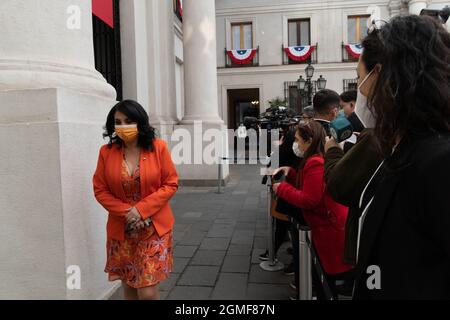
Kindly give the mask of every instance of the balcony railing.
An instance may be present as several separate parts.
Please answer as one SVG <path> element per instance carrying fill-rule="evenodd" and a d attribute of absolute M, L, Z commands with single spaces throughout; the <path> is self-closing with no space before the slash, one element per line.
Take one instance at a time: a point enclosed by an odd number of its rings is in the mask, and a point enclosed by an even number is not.
<path fill-rule="evenodd" d="M 346 48 L 346 46 L 343 41 L 341 46 L 342 48 L 342 62 L 357 62 L 358 60 L 358 58 L 351 56 L 348 52 Z"/>
<path fill-rule="evenodd" d="M 252 60 L 246 63 L 242 64 L 237 63 L 233 62 L 233 61 L 228 54 L 228 50 L 225 48 L 224 54 L 225 52 L 225 67 L 228 68 L 250 67 L 254 67 L 259 66 L 259 45 L 256 49 L 256 53 Z"/>
<path fill-rule="evenodd" d="M 313 46 L 315 47 L 311 54 L 308 58 L 303 61 L 296 61 L 290 58 L 286 53 L 284 45 L 282 45 L 282 51 L 283 61 L 283 65 L 294 64 L 315 64 L 317 63 L 318 45 L 317 43 Z"/>
<path fill-rule="evenodd" d="M 353 79 L 344 79 L 343 82 L 343 88 L 344 92 L 351 90 L 356 90 L 357 88 L 357 78 Z"/>

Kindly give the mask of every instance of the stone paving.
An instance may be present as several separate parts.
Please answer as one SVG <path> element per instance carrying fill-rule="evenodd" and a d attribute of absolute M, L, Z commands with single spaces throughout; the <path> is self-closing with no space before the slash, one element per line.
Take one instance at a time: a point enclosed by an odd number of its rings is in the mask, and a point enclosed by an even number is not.
<path fill-rule="evenodd" d="M 265 251 L 267 244 L 267 198 L 266 187 L 261 184 L 260 167 L 255 165 L 230 165 L 231 182 L 222 190 L 223 194 L 217 194 L 217 188 L 197 187 L 181 187 L 171 203 L 174 211 L 176 221 L 174 229 L 174 271 L 169 279 L 160 284 L 161 299 L 194 300 L 200 299 L 275 300 L 287 300 L 292 291 L 287 284 L 293 280 L 293 276 L 286 276 L 283 271 L 273 272 L 263 271 L 259 266 L 258 256 Z M 287 242 L 279 250 L 279 259 L 288 264 L 292 259 L 286 252 Z M 121 299 L 120 290 L 112 299 Z"/>

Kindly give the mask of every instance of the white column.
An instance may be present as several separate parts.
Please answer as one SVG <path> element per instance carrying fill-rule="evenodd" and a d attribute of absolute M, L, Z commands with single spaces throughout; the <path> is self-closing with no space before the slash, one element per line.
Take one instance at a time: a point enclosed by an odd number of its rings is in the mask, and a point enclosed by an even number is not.
<path fill-rule="evenodd" d="M 150 104 L 149 99 L 149 93 L 148 54 L 147 35 L 150 31 L 147 24 L 147 14 L 146 10 L 148 0 L 127 0 L 120 2 L 121 36 L 121 44 L 123 95 L 124 99 L 131 99 L 137 101 L 141 104 L 148 110 Z"/>
<path fill-rule="evenodd" d="M 427 7 L 427 1 L 421 0 L 411 0 L 408 2 L 409 14 L 419 15 L 422 9 L 428 8 Z"/>
<path fill-rule="evenodd" d="M 174 124 L 178 123 L 176 112 L 175 54 L 174 49 L 174 26 L 172 1 L 148 0 L 127 0 L 121 2 L 121 32 L 124 99 L 135 99 L 142 104 L 149 114 L 151 124 L 159 130 L 162 136 L 167 136 L 172 130 Z"/>
<path fill-rule="evenodd" d="M 92 176 L 95 169 L 100 145 L 105 143 L 101 137 L 107 114 L 115 102 L 115 91 L 94 68 L 91 0 L 2 0 L 0 4 L 0 115 L 0 210 L 2 218 L 0 225 L 0 299 L 98 299 L 106 296 L 113 287 L 103 272 L 105 263 L 105 235 L 106 213 L 95 200 L 93 195 Z M 80 29 L 69 29 L 66 23 L 69 18 L 68 9 L 80 17 Z"/>
<path fill-rule="evenodd" d="M 93 51 L 91 1 L 71 0 L 62 0 L 58 1 L 48 0 L 17 0 L 13 1 L 0 1 L 0 28 L 2 32 L 0 50 L 0 90 L 21 89 L 57 88 L 69 88 L 79 92 L 94 94 L 108 98 L 115 98 L 116 94 L 114 90 L 95 69 Z"/>
<path fill-rule="evenodd" d="M 225 156 L 227 147 L 226 134 L 226 128 L 223 121 L 219 116 L 218 105 L 216 38 L 216 17 L 214 0 L 183 0 L 183 32 L 185 109 L 183 119 L 177 128 L 190 134 L 192 144 L 186 147 L 192 149 L 187 151 L 191 156 L 190 163 L 181 164 L 177 167 L 182 183 L 194 185 L 218 185 L 218 163 L 219 157 Z M 218 133 L 219 137 L 214 139 L 217 144 L 214 149 L 215 164 L 206 159 L 204 152 L 209 153 L 208 145 L 210 144 L 208 136 L 212 132 Z M 223 179 L 227 180 L 229 176 L 229 165 L 223 164 Z"/>
<path fill-rule="evenodd" d="M 185 76 L 185 115 L 182 121 L 183 124 L 190 124 L 198 120 L 204 123 L 212 123 L 221 124 L 224 122 L 219 118 L 218 105 L 217 80 L 216 30 L 215 13 L 215 1 L 211 0 L 183 0 L 183 33 Z"/>
<path fill-rule="evenodd" d="M 388 4 L 390 16 L 392 18 L 400 14 L 401 6 L 401 1 L 399 0 L 390 0 Z"/>
<path fill-rule="evenodd" d="M 147 3 L 147 20 L 148 36 L 147 40 L 149 61 L 148 68 L 150 82 L 149 91 L 149 113 L 151 124 L 160 130 L 162 137 L 167 137 L 171 132 L 174 125 L 178 123 L 176 115 L 176 91 L 175 68 L 175 58 L 174 39 L 175 35 L 174 22 L 174 14 L 172 1 L 149 0 Z"/>

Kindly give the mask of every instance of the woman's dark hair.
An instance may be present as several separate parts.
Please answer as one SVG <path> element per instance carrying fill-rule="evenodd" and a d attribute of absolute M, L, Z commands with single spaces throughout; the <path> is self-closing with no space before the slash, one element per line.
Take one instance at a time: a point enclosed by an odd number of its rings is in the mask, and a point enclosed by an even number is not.
<path fill-rule="evenodd" d="M 297 127 L 297 132 L 301 138 L 305 141 L 309 141 L 311 138 L 311 144 L 307 151 L 305 152 L 304 157 L 300 165 L 302 168 L 306 162 L 306 160 L 312 156 L 317 155 L 324 155 L 325 151 L 325 143 L 326 133 L 322 125 L 316 121 L 309 121 L 309 122 L 301 124 Z"/>
<path fill-rule="evenodd" d="M 378 64 L 382 65 L 377 81 L 369 95 L 369 107 L 376 116 L 375 133 L 385 156 L 390 154 L 397 138 L 407 136 L 411 137 L 424 135 L 434 132 L 450 132 L 450 35 L 440 23 L 429 17 L 425 16 L 408 15 L 395 17 L 379 29 L 373 29 L 362 42 L 363 50 L 361 60 L 369 73 Z"/>
<path fill-rule="evenodd" d="M 355 102 L 357 98 L 357 90 L 349 90 L 344 92 L 340 95 L 340 99 L 346 103 Z"/>
<path fill-rule="evenodd" d="M 283 142 L 279 148 L 279 167 L 289 166 L 288 167 L 298 168 L 300 162 L 300 158 L 295 155 L 292 148 L 293 144 L 295 141 L 295 135 L 296 129 L 292 128 L 286 131 L 283 137 Z"/>
<path fill-rule="evenodd" d="M 148 114 L 142 106 L 138 102 L 131 100 L 124 100 L 115 105 L 108 114 L 104 133 L 103 134 L 104 138 L 109 137 L 109 144 L 110 149 L 114 143 L 122 147 L 123 143 L 119 137 L 115 135 L 115 116 L 116 112 L 120 112 L 127 116 L 128 119 L 137 123 L 139 133 L 138 142 L 138 146 L 147 150 L 153 151 L 153 142 L 156 137 L 155 129 L 150 126 Z"/>

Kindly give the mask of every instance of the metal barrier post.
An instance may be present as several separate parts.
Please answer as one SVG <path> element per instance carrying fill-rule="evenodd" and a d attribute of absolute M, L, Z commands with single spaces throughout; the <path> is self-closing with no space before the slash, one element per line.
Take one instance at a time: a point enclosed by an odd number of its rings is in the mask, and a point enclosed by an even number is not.
<path fill-rule="evenodd" d="M 310 231 L 308 227 L 302 226 L 298 226 L 299 234 L 299 281 L 298 296 L 299 300 L 312 300 L 312 276 L 311 269 L 312 263 L 311 254 L 307 240 L 310 236 Z"/>
<path fill-rule="evenodd" d="M 271 213 L 271 185 L 270 180 L 267 185 L 268 211 L 268 243 L 269 259 L 260 263 L 260 267 L 264 270 L 273 272 L 274 271 L 278 271 L 284 269 L 284 264 L 276 259 L 275 254 L 274 232 L 275 232 L 272 214 Z"/>
<path fill-rule="evenodd" d="M 219 158 L 218 165 L 218 189 L 216 193 L 218 194 L 222 194 L 222 185 L 223 175 L 222 160 L 226 158 Z"/>

